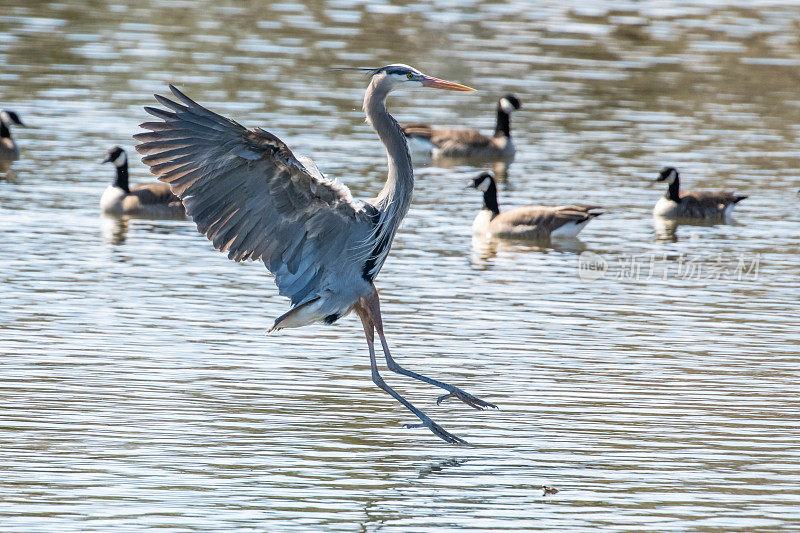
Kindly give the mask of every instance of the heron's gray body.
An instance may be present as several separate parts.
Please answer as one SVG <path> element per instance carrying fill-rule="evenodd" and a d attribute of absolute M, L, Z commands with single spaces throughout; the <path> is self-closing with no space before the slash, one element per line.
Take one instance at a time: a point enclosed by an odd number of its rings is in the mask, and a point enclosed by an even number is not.
<path fill-rule="evenodd" d="M 276 320 L 271 330 L 301 326 L 320 321 L 330 323 L 354 310 L 361 320 L 368 343 L 373 381 L 417 416 L 423 425 L 449 443 L 465 442 L 449 433 L 386 384 L 378 371 L 373 338 L 377 331 L 389 369 L 449 391 L 439 400 L 454 397 L 477 409 L 494 406 L 451 385 L 405 369 L 392 359 L 383 330 L 378 294 L 373 283 L 387 257 L 397 228 L 410 207 L 414 176 L 403 130 L 385 109 L 385 98 L 395 85 L 408 84 L 471 92 L 469 87 L 428 76 L 408 66 L 396 64 L 369 70 L 371 77 L 364 99 L 364 113 L 387 149 L 388 171 L 387 182 L 374 200 L 356 201 L 346 186 L 323 175 L 309 158 L 297 158 L 283 141 L 261 129 L 250 130 L 203 107 L 171 87 L 178 103 L 157 95 L 157 100 L 167 109 L 145 108 L 148 112 L 162 120 L 141 125 L 151 132 L 136 135 L 145 164 L 180 197 L 200 232 L 204 233 L 218 250 L 227 252 L 232 260 L 262 260 L 275 277 L 280 294 L 291 298 L 292 308 Z"/>
<path fill-rule="evenodd" d="M 164 121 L 143 124 L 151 133 L 138 134 L 136 138 L 143 142 L 136 147 L 153 172 L 181 198 L 189 215 L 218 250 L 227 252 L 232 260 L 261 260 L 274 275 L 280 294 L 291 299 L 292 309 L 277 319 L 272 329 L 298 327 L 321 321 L 331 323 L 352 311 L 354 304 L 372 290 L 372 283 L 386 260 L 398 226 L 410 207 L 413 178 L 409 153 L 400 127 L 386 110 L 384 101 L 391 87 L 378 77 L 372 79 L 364 101 L 364 112 L 386 146 L 389 157 L 389 171 L 385 186 L 376 198 L 366 201 L 355 200 L 346 186 L 337 180 L 326 178 L 309 158 L 297 158 L 285 143 L 270 133 L 260 129 L 250 130 L 197 104 L 172 86 L 172 91 L 180 104 L 159 96 L 159 102 L 172 111 L 148 108 L 148 112 Z"/>

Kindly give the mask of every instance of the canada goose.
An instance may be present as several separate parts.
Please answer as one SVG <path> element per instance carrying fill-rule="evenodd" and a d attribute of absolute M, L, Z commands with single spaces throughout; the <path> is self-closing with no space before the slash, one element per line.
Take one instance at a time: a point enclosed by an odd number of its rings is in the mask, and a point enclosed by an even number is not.
<path fill-rule="evenodd" d="M 512 160 L 516 150 L 510 134 L 510 116 L 512 112 L 521 108 L 521 102 L 512 94 L 507 94 L 498 100 L 496 126 L 493 136 L 487 136 L 475 130 L 470 130 L 435 128 L 423 123 L 413 123 L 403 125 L 403 131 L 410 140 L 426 146 L 435 158 L 475 159 L 480 160 Z"/>
<path fill-rule="evenodd" d="M 535 205 L 516 208 L 501 213 L 497 201 L 497 190 L 494 178 L 490 172 L 484 172 L 474 178 L 468 187 L 477 189 L 483 192 L 483 207 L 474 220 L 472 233 L 494 237 L 537 239 L 546 239 L 552 237 L 575 237 L 589 221 L 603 213 L 602 207 L 579 204 L 575 205 L 547 206 Z"/>
<path fill-rule="evenodd" d="M 12 137 L 10 129 L 10 125 L 15 125 L 24 126 L 16 112 L 5 110 L 0 110 L 0 159 L 9 161 L 18 159 L 20 155 L 20 149 Z"/>
<path fill-rule="evenodd" d="M 107 156 L 101 163 L 111 162 L 116 168 L 116 175 L 113 183 L 106 188 L 100 200 L 100 207 L 104 213 L 118 215 L 138 215 L 154 217 L 180 217 L 185 216 L 185 211 L 180 199 L 173 195 L 168 184 L 159 182 L 155 182 L 137 186 L 132 191 L 129 187 L 128 162 L 126 151 L 118 145 L 109 150 Z"/>
<path fill-rule="evenodd" d="M 723 219 L 727 219 L 738 202 L 746 198 L 746 195 L 737 195 L 730 191 L 680 191 L 679 173 L 675 167 L 664 167 L 655 182 L 666 181 L 669 185 L 665 196 L 659 199 L 655 205 L 653 212 L 655 216 L 667 218 Z"/>

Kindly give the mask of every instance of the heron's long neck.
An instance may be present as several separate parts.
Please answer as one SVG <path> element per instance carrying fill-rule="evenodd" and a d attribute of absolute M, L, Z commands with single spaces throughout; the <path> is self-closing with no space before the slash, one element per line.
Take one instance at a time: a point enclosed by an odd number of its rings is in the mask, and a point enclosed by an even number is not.
<path fill-rule="evenodd" d="M 385 84 L 385 80 L 377 80 L 373 78 L 365 94 L 363 109 L 369 122 L 377 133 L 386 148 L 388 159 L 388 176 L 384 186 L 376 198 L 369 202 L 378 209 L 378 215 L 371 238 L 372 247 L 363 269 L 363 278 L 372 282 L 382 266 L 388 254 L 394 236 L 400 223 L 408 211 L 412 198 L 414 181 L 412 165 L 405 136 L 396 120 L 386 110 L 385 103 L 390 87 Z"/>
<path fill-rule="evenodd" d="M 397 122 L 386 110 L 385 101 L 388 91 L 381 83 L 377 83 L 373 80 L 365 95 L 363 108 L 368 121 L 377 133 L 386 149 L 388 157 L 388 175 L 385 185 L 375 200 L 375 206 L 382 212 L 391 212 L 393 220 L 397 225 L 407 212 L 411 202 L 414 182 L 413 169 L 405 135 Z"/>

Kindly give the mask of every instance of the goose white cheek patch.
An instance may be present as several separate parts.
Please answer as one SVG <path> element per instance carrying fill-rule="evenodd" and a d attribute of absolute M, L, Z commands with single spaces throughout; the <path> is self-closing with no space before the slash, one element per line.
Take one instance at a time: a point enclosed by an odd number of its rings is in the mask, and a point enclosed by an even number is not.
<path fill-rule="evenodd" d="M 500 106 L 502 110 L 506 113 L 511 113 L 517 109 L 513 106 L 513 105 L 509 100 L 505 98 L 501 98 L 500 101 Z"/>
<path fill-rule="evenodd" d="M 674 170 L 669 173 L 669 174 L 666 181 L 670 184 L 673 184 L 677 175 L 677 174 Z"/>
<path fill-rule="evenodd" d="M 121 152 L 117 157 L 117 158 L 113 160 L 113 164 L 116 166 L 120 166 L 124 165 L 127 161 L 127 157 L 125 153 L 126 152 Z"/>
<path fill-rule="evenodd" d="M 490 181 L 487 177 L 479 183 L 477 188 L 482 192 L 486 192 L 488 190 L 490 183 L 491 179 Z"/>

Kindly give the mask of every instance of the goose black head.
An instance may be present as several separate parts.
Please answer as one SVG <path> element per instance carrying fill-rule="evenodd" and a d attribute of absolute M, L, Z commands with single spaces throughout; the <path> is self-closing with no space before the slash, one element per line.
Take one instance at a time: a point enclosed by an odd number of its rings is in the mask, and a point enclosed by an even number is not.
<path fill-rule="evenodd" d="M 521 108 L 521 103 L 517 97 L 513 94 L 509 93 L 500 98 L 498 104 L 505 113 L 510 114 L 515 111 Z"/>
<path fill-rule="evenodd" d="M 494 179 L 493 175 L 489 172 L 483 172 L 471 180 L 473 181 L 468 185 L 468 188 L 472 188 L 485 192 L 494 184 Z"/>
<path fill-rule="evenodd" d="M 26 126 L 21 120 L 16 112 L 8 110 L 0 110 L 0 121 L 7 125 L 12 125 Z"/>
<path fill-rule="evenodd" d="M 127 162 L 127 157 L 126 153 L 124 149 L 118 146 L 115 146 L 109 149 L 106 157 L 101 163 L 106 163 L 110 162 L 114 164 L 117 168 L 124 166 Z"/>
<path fill-rule="evenodd" d="M 655 182 L 660 182 L 665 181 L 672 185 L 679 176 L 677 169 L 673 167 L 664 167 L 660 172 L 658 177 L 655 180 Z"/>

